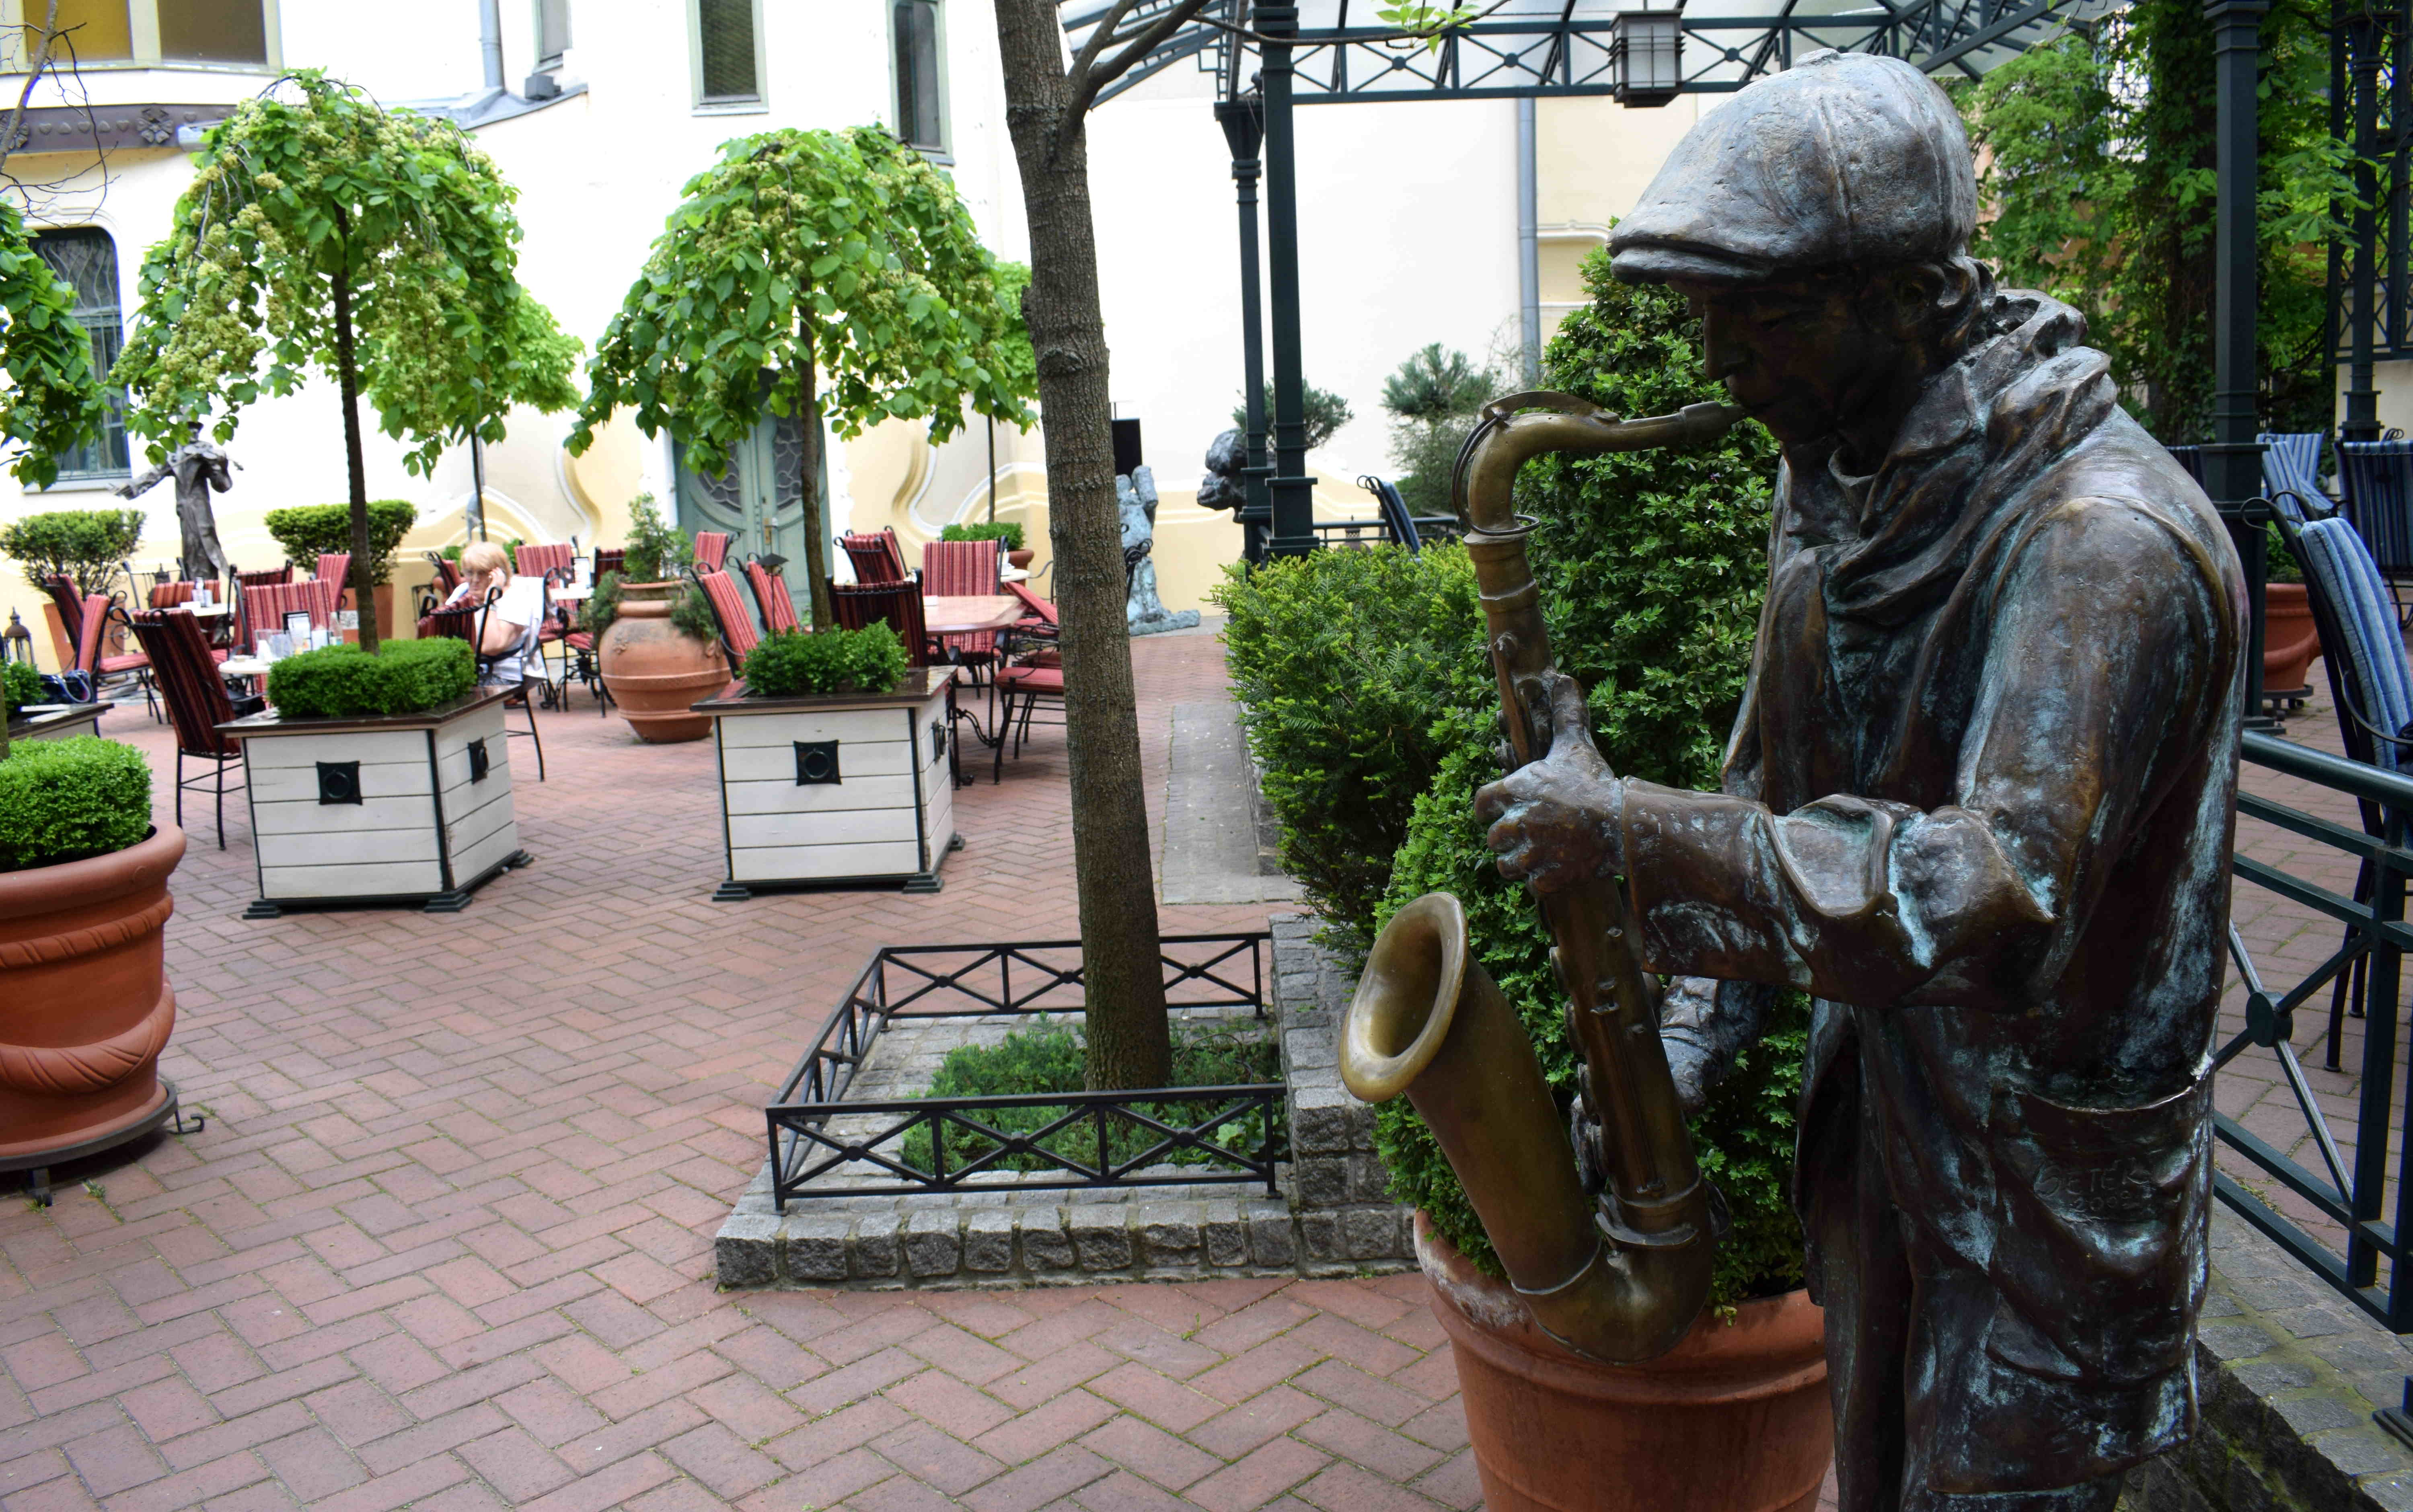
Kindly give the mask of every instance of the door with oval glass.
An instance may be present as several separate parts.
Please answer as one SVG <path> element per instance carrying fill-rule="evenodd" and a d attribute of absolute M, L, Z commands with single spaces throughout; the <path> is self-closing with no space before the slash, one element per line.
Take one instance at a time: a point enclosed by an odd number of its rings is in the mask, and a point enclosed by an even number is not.
<path fill-rule="evenodd" d="M 729 556 L 733 567 L 748 555 L 777 555 L 797 564 L 799 573 L 806 556 L 801 482 L 803 432 L 797 416 L 778 417 L 766 413 L 753 430 L 731 450 L 726 467 L 717 475 L 701 474 L 689 464 L 687 446 L 676 446 L 677 524 L 684 531 L 718 530 L 732 536 Z M 828 519 L 826 450 L 822 448 L 817 488 L 821 519 Z"/>

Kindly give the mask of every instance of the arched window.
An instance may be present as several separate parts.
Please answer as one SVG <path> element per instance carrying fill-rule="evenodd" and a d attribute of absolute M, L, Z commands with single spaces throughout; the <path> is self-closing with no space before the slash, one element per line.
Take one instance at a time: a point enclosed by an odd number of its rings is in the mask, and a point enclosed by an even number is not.
<path fill-rule="evenodd" d="M 90 334 L 95 371 L 105 378 L 117 358 L 124 340 L 117 260 L 111 237 L 99 228 L 85 228 L 36 232 L 33 245 L 56 275 L 75 290 L 75 315 Z M 128 447 L 123 422 L 125 396 L 123 389 L 108 388 L 109 420 L 101 437 L 59 456 L 59 481 L 122 479 L 130 475 Z"/>

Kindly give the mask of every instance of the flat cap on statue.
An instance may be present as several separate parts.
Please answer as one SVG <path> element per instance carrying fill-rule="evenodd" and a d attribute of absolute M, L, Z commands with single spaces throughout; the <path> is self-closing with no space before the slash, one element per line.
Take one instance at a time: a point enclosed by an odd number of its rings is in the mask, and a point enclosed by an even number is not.
<path fill-rule="evenodd" d="M 1846 264 L 1881 265 L 1961 256 L 1975 230 L 1975 167 L 1962 123 L 1947 96 L 1927 75 L 1901 59 L 1824 50 L 1803 57 L 1793 68 L 1752 84 L 1700 120 L 1678 144 L 1631 215 L 1620 222 L 1610 237 L 1614 274 L 1626 281 L 1757 282 L 1780 274 Z"/>

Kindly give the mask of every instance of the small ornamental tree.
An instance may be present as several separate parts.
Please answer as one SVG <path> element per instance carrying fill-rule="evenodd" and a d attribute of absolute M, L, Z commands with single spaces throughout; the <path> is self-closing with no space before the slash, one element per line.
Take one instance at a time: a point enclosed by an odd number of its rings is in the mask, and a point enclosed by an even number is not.
<path fill-rule="evenodd" d="M 73 293 L 33 248 L 18 209 L 0 201 L 0 365 L 8 379 L 0 392 L 0 439 L 18 446 L 9 469 L 22 484 L 45 488 L 57 478 L 57 455 L 99 436 L 107 419 L 106 404 L 91 362 L 91 335 L 73 316 Z"/>
<path fill-rule="evenodd" d="M 570 374 L 579 347 L 516 280 L 516 193 L 480 149 L 452 122 L 381 107 L 364 92 L 310 70 L 285 79 L 210 130 L 169 235 L 152 248 L 141 268 L 140 320 L 112 374 L 129 393 L 128 430 L 146 438 L 155 462 L 185 438 L 188 422 L 216 410 L 215 437 L 230 439 L 241 409 L 265 393 L 290 394 L 312 368 L 335 378 L 342 401 L 356 602 L 370 602 L 375 568 L 358 399 L 368 397 L 386 435 L 407 441 L 406 468 L 425 475 L 447 445 L 505 437 L 504 415 L 514 403 L 558 410 L 576 402 Z M 361 644 L 375 648 L 374 615 L 362 615 Z"/>
<path fill-rule="evenodd" d="M 799 417 L 804 535 L 814 626 L 830 627 L 826 526 L 818 490 L 822 417 L 848 438 L 883 419 L 927 419 L 933 442 L 955 434 L 970 409 L 1028 426 L 1034 385 L 1017 316 L 1002 302 L 998 271 L 948 177 L 876 126 L 836 131 L 786 128 L 728 142 L 718 162 L 691 180 L 589 364 L 590 390 L 568 445 L 580 453 L 614 409 L 633 406 L 635 422 L 649 437 L 665 430 L 687 446 L 698 471 L 715 473 L 765 413 Z"/>

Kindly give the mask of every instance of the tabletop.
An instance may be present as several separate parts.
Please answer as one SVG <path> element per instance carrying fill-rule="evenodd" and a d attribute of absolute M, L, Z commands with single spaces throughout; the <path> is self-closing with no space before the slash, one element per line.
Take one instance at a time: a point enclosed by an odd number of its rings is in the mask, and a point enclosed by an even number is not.
<path fill-rule="evenodd" d="M 1018 568 L 1009 566 L 1000 570 L 1000 579 L 1004 582 L 1028 582 L 1031 575 L 1028 569 Z"/>
<path fill-rule="evenodd" d="M 571 586 L 551 586 L 547 591 L 551 600 L 564 602 L 587 600 L 593 597 L 593 587 L 579 587 Z"/>
<path fill-rule="evenodd" d="M 223 602 L 215 602 L 206 605 L 200 605 L 188 602 L 174 607 L 185 609 L 197 617 L 222 617 L 231 613 L 231 606 Z"/>
<path fill-rule="evenodd" d="M 261 676 L 266 674 L 272 664 L 269 660 L 254 657 L 230 657 L 218 667 L 223 676 Z"/>
<path fill-rule="evenodd" d="M 1020 600 L 1009 595 L 984 596 L 925 596 L 925 630 L 931 634 L 965 634 L 1005 629 L 1021 617 L 1025 612 Z"/>

